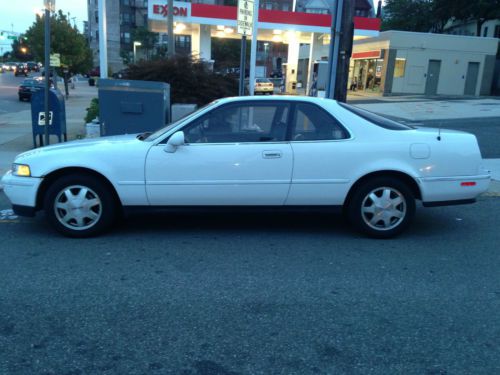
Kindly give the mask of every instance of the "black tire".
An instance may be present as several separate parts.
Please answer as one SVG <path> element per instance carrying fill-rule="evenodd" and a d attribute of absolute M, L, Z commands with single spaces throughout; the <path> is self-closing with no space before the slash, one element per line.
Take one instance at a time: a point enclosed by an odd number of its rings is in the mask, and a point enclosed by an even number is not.
<path fill-rule="evenodd" d="M 347 207 L 347 215 L 350 221 L 357 229 L 371 237 L 376 238 L 390 238 L 396 236 L 406 229 L 412 220 L 415 214 L 415 198 L 410 188 L 403 182 L 397 178 L 389 177 L 376 177 L 359 186 L 352 194 Z"/>
<path fill-rule="evenodd" d="M 91 175 L 81 174 L 82 175 L 72 174 L 60 177 L 51 184 L 46 193 L 44 199 L 44 210 L 49 222 L 57 231 L 66 236 L 77 238 L 83 238 L 95 236 L 102 233 L 110 228 L 115 221 L 118 208 L 114 196 L 107 184 L 100 179 Z M 55 208 L 57 202 L 60 208 Z M 68 197 L 71 197 L 71 203 Z"/>

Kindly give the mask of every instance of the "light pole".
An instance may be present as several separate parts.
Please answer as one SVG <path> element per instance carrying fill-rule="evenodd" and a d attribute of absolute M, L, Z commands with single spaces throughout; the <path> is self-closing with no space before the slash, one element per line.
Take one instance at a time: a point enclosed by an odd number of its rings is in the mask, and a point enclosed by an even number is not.
<path fill-rule="evenodd" d="M 99 45 L 99 50 L 100 72 L 100 78 L 104 79 L 108 78 L 108 66 L 107 43 L 107 23 L 106 4 L 106 0 L 98 0 L 98 15 Z"/>
<path fill-rule="evenodd" d="M 137 61 L 136 56 L 136 48 L 137 46 L 141 46 L 142 44 L 141 42 L 135 41 L 133 43 L 133 53 L 134 63 L 135 65 Z"/>
<path fill-rule="evenodd" d="M 50 68 L 50 13 L 55 10 L 55 0 L 44 0 L 45 20 L 45 49 L 44 54 L 45 60 L 44 64 L 45 76 L 45 93 L 44 97 L 45 121 L 45 144 L 49 145 L 50 141 L 49 134 L 49 102 Z"/>
<path fill-rule="evenodd" d="M 168 0 L 167 5 L 168 5 L 167 10 L 167 24 L 168 40 L 168 44 L 167 55 L 170 59 L 171 58 L 175 56 L 175 44 L 174 27 L 173 22 L 174 4 L 174 0 Z"/>

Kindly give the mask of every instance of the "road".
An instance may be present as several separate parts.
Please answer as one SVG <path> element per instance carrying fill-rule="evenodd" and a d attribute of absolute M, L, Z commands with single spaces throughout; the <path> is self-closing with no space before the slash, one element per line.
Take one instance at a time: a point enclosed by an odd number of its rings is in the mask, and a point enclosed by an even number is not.
<path fill-rule="evenodd" d="M 396 240 L 369 240 L 352 231 L 339 216 L 296 214 L 199 215 L 158 213 L 131 217 L 112 232 L 99 238 L 75 241 L 55 234 L 41 216 L 34 219 L 0 219 L 1 250 L 0 255 L 0 374 L 175 374 L 194 375 L 223 374 L 500 374 L 500 252 L 500 198 L 483 196 L 476 205 L 419 209 L 412 228 Z M 0 207 L 6 207 L 5 197 L 0 192 Z"/>
<path fill-rule="evenodd" d="M 30 109 L 30 102 L 20 102 L 18 99 L 18 87 L 20 84 L 26 77 L 23 76 L 15 77 L 13 73 L 9 71 L 9 72 L 0 73 L 0 114 L 7 113 L 18 112 L 23 110 Z"/>

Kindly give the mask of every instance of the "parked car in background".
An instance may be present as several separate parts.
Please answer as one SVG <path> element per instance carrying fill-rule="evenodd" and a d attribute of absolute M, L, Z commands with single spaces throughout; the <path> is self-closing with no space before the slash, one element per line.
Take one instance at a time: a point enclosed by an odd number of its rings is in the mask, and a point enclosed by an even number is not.
<path fill-rule="evenodd" d="M 94 68 L 87 73 L 87 75 L 89 78 L 92 77 L 99 77 L 100 75 L 100 67 L 96 67 Z"/>
<path fill-rule="evenodd" d="M 300 206 L 343 210 L 353 225 L 370 237 L 387 238 L 401 233 L 410 223 L 415 214 L 417 200 L 428 206 L 471 203 L 489 187 L 491 176 L 482 166 L 482 159 L 475 135 L 457 131 L 410 127 L 335 100 L 306 97 L 281 96 L 268 98 L 244 97 L 220 99 L 178 121 L 153 133 L 133 134 L 78 141 L 45 147 L 18 155 L 11 169 L 3 178 L 4 191 L 18 215 L 33 216 L 37 210 L 43 210 L 52 226 L 64 235 L 75 237 L 93 236 L 109 229 L 125 208 L 140 207 L 241 207 L 295 208 Z"/>
<path fill-rule="evenodd" d="M 282 78 L 283 76 L 283 74 L 281 70 L 273 70 L 271 74 L 270 75 L 271 78 Z"/>
<path fill-rule="evenodd" d="M 13 62 L 7 62 L 3 64 L 3 67 L 5 71 L 14 71 L 14 70 L 17 65 L 17 63 Z"/>
<path fill-rule="evenodd" d="M 43 89 L 44 89 L 44 79 L 38 78 L 27 78 L 29 79 L 25 79 L 19 86 L 18 91 L 19 102 L 25 100 L 30 101 L 31 99 L 32 94 L 38 90 Z"/>
<path fill-rule="evenodd" d="M 29 72 L 39 72 L 40 70 L 40 66 L 35 62 L 27 62 L 27 67 Z"/>
<path fill-rule="evenodd" d="M 255 80 L 254 93 L 255 95 L 260 94 L 268 94 L 272 95 L 274 92 L 274 84 L 269 79 L 265 78 L 256 78 Z"/>
<path fill-rule="evenodd" d="M 23 75 L 24 76 L 28 76 L 28 67 L 26 63 L 19 63 L 15 66 L 14 70 L 14 74 L 15 76 L 19 76 Z"/>
<path fill-rule="evenodd" d="M 117 79 L 127 79 L 128 77 L 128 69 L 123 69 L 119 71 L 112 74 L 112 78 Z"/>

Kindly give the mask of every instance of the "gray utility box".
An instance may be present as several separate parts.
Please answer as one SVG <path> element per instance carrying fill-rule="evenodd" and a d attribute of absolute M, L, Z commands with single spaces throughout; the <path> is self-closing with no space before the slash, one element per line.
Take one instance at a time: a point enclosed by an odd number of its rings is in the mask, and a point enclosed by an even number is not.
<path fill-rule="evenodd" d="M 58 141 L 61 142 L 61 137 L 64 137 L 64 141 L 67 141 L 66 119 L 65 104 L 65 100 L 60 91 L 53 89 L 49 89 L 49 135 L 55 135 L 58 137 Z M 35 148 L 37 147 L 36 140 L 36 136 L 39 135 L 39 142 L 40 146 L 44 146 L 45 122 L 45 91 L 43 87 L 41 87 L 34 92 L 32 92 L 31 101 L 32 132 L 33 138 L 33 143 Z"/>
<path fill-rule="evenodd" d="M 162 82 L 158 82 L 131 80 L 100 79 L 98 83 L 99 109 L 99 116 L 101 127 L 101 136 L 124 134 L 131 134 L 157 130 L 170 122 L 170 85 Z"/>

